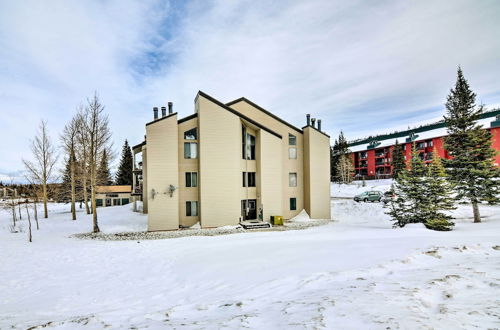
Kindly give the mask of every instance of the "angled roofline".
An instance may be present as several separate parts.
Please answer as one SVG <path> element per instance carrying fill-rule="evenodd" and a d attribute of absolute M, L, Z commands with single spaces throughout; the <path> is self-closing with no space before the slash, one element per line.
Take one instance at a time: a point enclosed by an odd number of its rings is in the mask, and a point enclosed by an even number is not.
<path fill-rule="evenodd" d="M 178 124 L 185 122 L 197 117 L 198 115 L 199 114 L 195 113 L 194 114 L 187 116 L 178 120 Z"/>
<path fill-rule="evenodd" d="M 301 128 L 304 129 L 308 127 L 313 129 L 329 138 L 330 138 L 330 136 L 324 132 L 319 130 L 319 129 L 311 125 L 307 125 Z"/>
<path fill-rule="evenodd" d="M 143 147 L 141 146 L 146 145 L 146 140 L 132 147 L 132 150 L 137 149 L 135 148 Z"/>
<path fill-rule="evenodd" d="M 212 97 L 205 93 L 201 91 L 198 91 L 197 95 L 195 98 L 195 103 L 199 96 L 201 96 L 218 105 L 228 111 L 232 113 L 254 125 L 281 139 L 282 139 L 282 136 L 274 131 L 266 127 L 252 119 L 231 108 L 225 104 Z"/>
<path fill-rule="evenodd" d="M 173 112 L 175 113 L 170 114 L 167 116 L 162 117 L 160 118 L 147 123 L 146 124 L 147 127 L 148 125 L 156 123 L 160 121 L 171 117 L 178 114 L 176 113 L 178 112 Z"/>
<path fill-rule="evenodd" d="M 357 146 L 363 144 L 369 143 L 374 140 L 382 141 L 384 140 L 403 137 L 407 136 L 411 133 L 419 133 L 446 127 L 446 124 L 444 120 L 440 120 L 440 121 L 433 123 L 420 126 L 415 128 L 411 128 L 403 131 L 397 131 L 392 133 L 382 134 L 361 139 L 352 141 L 348 143 L 348 146 L 351 147 Z M 489 118 L 500 114 L 500 109 L 493 109 L 493 110 L 481 113 L 478 120 Z"/>
<path fill-rule="evenodd" d="M 278 120 L 278 121 L 287 126 L 300 133 L 303 133 L 303 130 L 289 123 L 277 116 L 265 109 L 253 102 L 244 97 L 241 97 L 237 99 L 226 103 L 227 107 L 232 105 L 243 101 L 251 105 L 257 109 L 268 115 L 274 119 Z"/>

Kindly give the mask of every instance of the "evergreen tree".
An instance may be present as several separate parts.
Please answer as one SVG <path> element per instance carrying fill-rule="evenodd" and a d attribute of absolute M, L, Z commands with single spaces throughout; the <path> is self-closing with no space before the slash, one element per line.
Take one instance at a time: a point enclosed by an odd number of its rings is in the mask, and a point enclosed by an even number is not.
<path fill-rule="evenodd" d="M 123 145 L 120 163 L 116 177 L 116 185 L 132 185 L 133 175 L 132 170 L 133 162 L 133 158 L 131 150 L 127 140 L 125 140 L 124 147 Z"/>
<path fill-rule="evenodd" d="M 334 145 L 331 149 L 331 171 L 332 181 L 341 182 L 342 180 L 342 173 L 339 173 L 339 164 L 341 160 L 344 156 L 348 155 L 349 152 L 348 147 L 348 143 L 342 131 L 339 133 L 339 138 L 334 141 Z M 353 162 L 352 161 L 349 157 L 349 161 Z"/>
<path fill-rule="evenodd" d="M 113 182 L 109 167 L 108 152 L 105 150 L 103 150 L 100 163 L 97 172 L 97 183 L 100 185 L 112 185 Z"/>
<path fill-rule="evenodd" d="M 481 222 L 478 204 L 484 201 L 494 204 L 499 202 L 498 194 L 500 193 L 500 170 L 494 167 L 493 160 L 497 152 L 491 147 L 491 133 L 476 122 L 483 110 L 482 106 L 476 107 L 475 100 L 476 94 L 472 92 L 467 81 L 464 77 L 461 69 L 459 66 L 455 86 L 447 97 L 445 120 L 447 124 L 448 135 L 445 139 L 445 148 L 453 158 L 445 161 L 447 172 L 454 185 L 457 200 L 468 200 L 473 206 L 474 222 Z"/>
<path fill-rule="evenodd" d="M 392 152 L 392 160 L 393 174 L 393 178 L 397 180 L 399 173 L 406 169 L 406 163 L 404 157 L 404 153 L 403 146 L 396 140 L 393 151 Z"/>

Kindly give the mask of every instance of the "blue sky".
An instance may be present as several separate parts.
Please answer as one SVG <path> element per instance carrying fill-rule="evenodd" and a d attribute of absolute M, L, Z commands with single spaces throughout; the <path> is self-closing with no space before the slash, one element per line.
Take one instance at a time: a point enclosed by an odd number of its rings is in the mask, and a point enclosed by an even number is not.
<path fill-rule="evenodd" d="M 202 90 L 224 102 L 244 96 L 297 126 L 304 126 L 306 113 L 321 119 L 325 130 L 333 137 L 342 129 L 348 138 L 352 139 L 438 119 L 443 115 L 445 98 L 454 83 L 457 65 L 461 65 L 480 102 L 492 107 L 500 105 L 500 38 L 500 1 L 467 1 L 230 1 L 14 1 L 0 0 L 0 136 L 1 142 L 0 177 L 22 170 L 21 158 L 30 158 L 29 144 L 40 119 L 47 119 L 54 141 L 79 104 L 97 90 L 108 112 L 117 153 L 126 138 L 133 144 L 142 142 L 145 123 L 152 118 L 152 107 L 174 102 L 174 109 L 182 116 L 192 114 L 195 92 Z"/>

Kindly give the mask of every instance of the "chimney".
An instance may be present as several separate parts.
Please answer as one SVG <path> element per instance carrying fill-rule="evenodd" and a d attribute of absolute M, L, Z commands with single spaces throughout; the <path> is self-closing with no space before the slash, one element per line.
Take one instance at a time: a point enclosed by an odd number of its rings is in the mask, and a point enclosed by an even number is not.
<path fill-rule="evenodd" d="M 315 128 L 315 125 L 316 119 L 314 118 L 311 119 L 312 127 Z"/>
<path fill-rule="evenodd" d="M 306 114 L 307 126 L 310 126 L 310 114 Z"/>
<path fill-rule="evenodd" d="M 166 115 L 166 107 L 161 107 L 162 117 L 165 117 Z"/>
<path fill-rule="evenodd" d="M 172 102 L 168 102 L 168 111 L 169 115 L 173 113 L 173 104 Z"/>
<path fill-rule="evenodd" d="M 154 120 L 158 119 L 158 107 L 153 107 L 154 116 Z"/>
<path fill-rule="evenodd" d="M 318 122 L 318 130 L 321 131 L 321 119 L 318 119 L 317 124 Z"/>

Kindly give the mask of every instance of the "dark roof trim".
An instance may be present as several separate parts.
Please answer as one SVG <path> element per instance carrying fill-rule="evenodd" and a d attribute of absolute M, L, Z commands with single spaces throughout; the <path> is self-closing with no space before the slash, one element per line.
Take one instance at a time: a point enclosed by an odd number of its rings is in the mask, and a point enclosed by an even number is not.
<path fill-rule="evenodd" d="M 178 120 L 178 124 L 185 122 L 197 117 L 198 115 L 199 114 L 195 113 L 191 115 L 190 115 Z"/>
<path fill-rule="evenodd" d="M 132 147 L 132 149 L 135 149 L 143 146 L 146 145 L 146 141 L 144 141 Z"/>
<path fill-rule="evenodd" d="M 147 127 L 148 125 L 156 123 L 160 121 L 171 117 L 178 114 L 177 113 L 177 112 L 173 113 L 168 115 L 169 116 L 162 117 L 160 118 L 147 123 L 146 124 Z"/>
<path fill-rule="evenodd" d="M 289 127 L 298 132 L 303 133 L 303 131 L 302 130 L 287 122 L 277 116 L 266 110 L 260 106 L 249 100 L 244 97 L 242 97 L 237 99 L 230 102 L 226 103 L 227 107 L 240 102 L 243 101 L 251 105 L 257 109 L 263 112 L 274 119 Z"/>
<path fill-rule="evenodd" d="M 210 96 L 201 91 L 199 91 L 195 100 L 200 96 L 201 96 L 218 105 L 228 111 L 247 121 L 252 124 L 258 127 L 279 138 L 282 139 L 281 135 L 253 120 L 226 105 L 225 104 Z"/>
<path fill-rule="evenodd" d="M 324 132 L 322 131 L 321 131 L 315 127 L 314 127 L 310 125 L 305 125 L 307 126 L 302 127 L 302 129 L 309 127 L 324 135 L 329 138 L 330 138 L 330 136 Z"/>
<path fill-rule="evenodd" d="M 359 140 L 356 140 L 349 143 L 349 147 L 357 146 L 363 144 L 369 143 L 374 140 L 381 141 L 389 139 L 406 137 L 411 133 L 419 133 L 446 127 L 446 123 L 442 120 L 435 123 L 425 125 L 415 128 L 397 132 L 387 134 L 383 134 L 370 137 Z M 500 109 L 495 109 L 490 111 L 482 113 L 479 117 L 480 120 L 500 115 Z"/>

